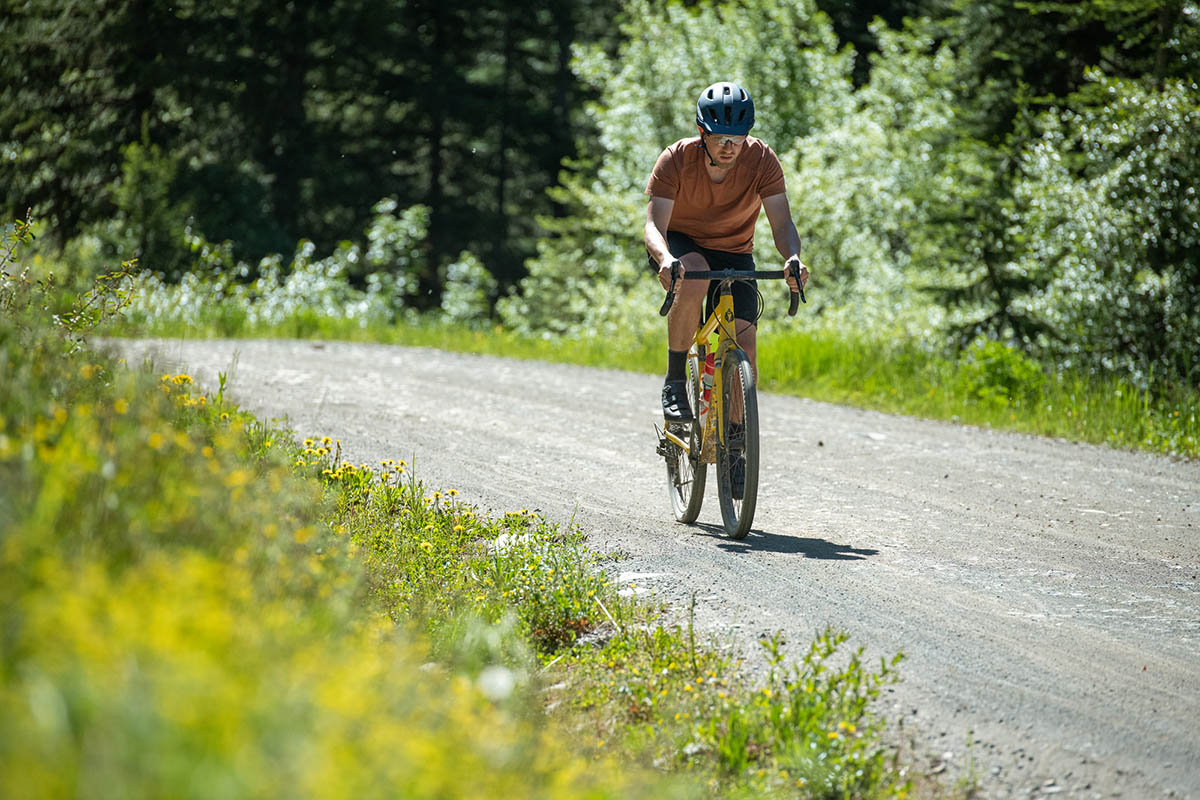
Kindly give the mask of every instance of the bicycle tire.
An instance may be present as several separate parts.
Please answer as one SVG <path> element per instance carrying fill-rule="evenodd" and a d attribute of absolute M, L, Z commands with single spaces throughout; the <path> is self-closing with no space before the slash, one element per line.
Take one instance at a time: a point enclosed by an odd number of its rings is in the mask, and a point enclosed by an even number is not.
<path fill-rule="evenodd" d="M 725 355 L 722 371 L 722 386 L 723 430 L 717 440 L 717 475 L 718 493 L 725 530 L 734 539 L 743 539 L 751 529 L 756 506 L 759 471 L 759 425 L 756 393 L 751 366 L 745 352 L 731 348 Z M 745 458 L 745 479 L 741 498 L 735 498 L 730 474 L 733 459 L 740 456 Z M 742 430 L 734 436 L 733 414 L 737 402 L 743 410 Z"/>
<path fill-rule="evenodd" d="M 674 444 L 668 444 L 667 471 L 668 491 L 676 521 L 683 523 L 692 523 L 697 519 L 703 502 L 708 467 L 700 460 L 701 432 L 699 417 L 700 385 L 704 355 L 693 348 L 689 352 L 686 364 L 687 374 L 686 384 L 688 400 L 696 419 L 686 427 L 691 454 Z"/>

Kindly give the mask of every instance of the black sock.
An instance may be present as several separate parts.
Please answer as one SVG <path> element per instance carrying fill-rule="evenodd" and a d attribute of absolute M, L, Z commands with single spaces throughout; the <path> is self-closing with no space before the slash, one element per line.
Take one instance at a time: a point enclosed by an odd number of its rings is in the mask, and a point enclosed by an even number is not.
<path fill-rule="evenodd" d="M 684 380 L 686 377 L 686 365 L 687 351 L 680 351 L 668 350 L 668 368 L 666 378 L 667 381 L 678 380 Z"/>

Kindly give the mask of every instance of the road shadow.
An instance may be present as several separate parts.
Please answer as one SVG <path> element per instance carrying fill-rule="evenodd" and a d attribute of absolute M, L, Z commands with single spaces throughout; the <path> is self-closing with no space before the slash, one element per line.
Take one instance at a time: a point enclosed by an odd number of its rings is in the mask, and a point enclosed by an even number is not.
<path fill-rule="evenodd" d="M 772 533 L 754 528 L 741 540 L 730 539 L 722 526 L 709 523 L 693 523 L 691 527 L 700 535 L 709 536 L 720 540 L 717 546 L 726 551 L 735 553 L 759 551 L 800 555 L 806 558 L 825 560 L 864 560 L 879 553 L 877 549 L 857 548 L 843 544 L 837 544 L 820 538 L 800 537 Z"/>

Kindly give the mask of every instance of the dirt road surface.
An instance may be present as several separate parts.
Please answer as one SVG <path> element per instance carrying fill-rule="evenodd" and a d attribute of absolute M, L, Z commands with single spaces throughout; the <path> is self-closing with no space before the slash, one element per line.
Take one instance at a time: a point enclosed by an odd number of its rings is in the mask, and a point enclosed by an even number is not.
<path fill-rule="evenodd" d="M 406 458 L 430 488 L 455 488 L 484 511 L 538 509 L 550 520 L 581 525 L 594 548 L 626 555 L 615 567 L 624 585 L 685 608 L 694 592 L 698 626 L 751 652 L 758 636 L 781 630 L 798 653 L 818 630 L 833 625 L 875 657 L 905 652 L 900 681 L 880 704 L 915 768 L 954 779 L 974 774 L 983 797 L 1200 798 L 1200 464 L 844 408 L 790 397 L 760 395 L 762 478 L 755 528 L 743 542 L 723 537 L 713 479 L 697 526 L 681 526 L 670 519 L 663 463 L 654 453 L 660 377 L 387 346 L 282 341 L 144 341 L 114 343 L 135 364 L 151 353 L 160 371 L 186 371 L 214 390 L 219 372 L 230 373 L 228 396 L 264 418 L 285 418 L 297 434 L 337 437 L 352 462 Z"/>

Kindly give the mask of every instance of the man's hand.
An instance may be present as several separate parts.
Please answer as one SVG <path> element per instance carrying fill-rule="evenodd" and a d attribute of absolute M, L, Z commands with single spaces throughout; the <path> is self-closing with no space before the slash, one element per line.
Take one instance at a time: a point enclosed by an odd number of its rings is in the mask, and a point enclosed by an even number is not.
<path fill-rule="evenodd" d="M 685 271 L 681 261 L 674 259 L 664 260 L 660 265 L 658 275 L 660 282 L 665 290 L 670 290 L 672 275 L 672 266 L 678 266 L 678 276 L 681 277 Z"/>
<path fill-rule="evenodd" d="M 797 254 L 788 259 L 785 265 L 786 279 L 789 289 L 793 292 L 799 292 L 806 284 L 809 277 L 808 267 L 801 262 Z M 800 285 L 798 286 L 795 277 L 792 273 L 791 269 L 794 265 L 798 265 L 800 274 Z"/>

